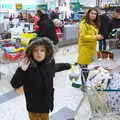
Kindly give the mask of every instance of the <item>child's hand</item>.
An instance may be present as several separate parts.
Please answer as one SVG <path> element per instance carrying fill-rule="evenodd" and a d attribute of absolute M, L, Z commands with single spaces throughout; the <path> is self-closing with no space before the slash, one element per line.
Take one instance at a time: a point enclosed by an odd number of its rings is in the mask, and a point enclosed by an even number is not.
<path fill-rule="evenodd" d="M 24 71 L 26 71 L 28 69 L 30 62 L 26 56 L 24 59 L 20 64 L 21 69 Z"/>

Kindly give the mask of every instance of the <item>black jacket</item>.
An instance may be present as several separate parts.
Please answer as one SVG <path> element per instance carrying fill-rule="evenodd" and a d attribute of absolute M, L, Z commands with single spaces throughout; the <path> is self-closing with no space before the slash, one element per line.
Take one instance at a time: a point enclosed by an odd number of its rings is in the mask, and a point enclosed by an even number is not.
<path fill-rule="evenodd" d="M 39 28 L 38 33 L 38 37 L 48 37 L 52 42 L 53 40 L 53 44 L 56 45 L 58 43 L 58 39 L 56 33 L 54 23 L 49 19 L 47 18 L 49 17 L 43 17 L 46 15 L 43 15 L 38 23 Z"/>
<path fill-rule="evenodd" d="M 49 113 L 49 110 L 53 111 L 53 104 L 54 98 L 53 100 L 54 92 L 53 83 L 53 79 L 55 75 L 55 72 L 58 72 L 64 70 L 70 69 L 70 64 L 66 63 L 63 63 L 55 64 L 54 60 L 49 64 L 44 63 L 46 62 L 37 63 L 37 67 L 29 67 L 25 72 L 20 69 L 22 68 L 18 68 L 11 81 L 11 84 L 14 89 L 21 87 L 22 85 L 24 90 L 26 101 L 27 110 L 30 112 L 39 113 Z"/>
<path fill-rule="evenodd" d="M 103 35 L 105 40 L 107 37 L 108 39 L 108 36 L 112 29 L 111 28 L 111 22 L 109 18 L 106 14 L 102 14 L 101 16 L 100 14 L 100 28 L 99 33 Z"/>
<path fill-rule="evenodd" d="M 54 12 L 51 12 L 50 16 L 51 20 L 58 19 L 59 19 L 59 13 L 57 13 L 53 11 Z"/>
<path fill-rule="evenodd" d="M 112 21 L 112 29 L 119 28 L 120 28 L 120 19 L 117 18 L 113 18 Z"/>

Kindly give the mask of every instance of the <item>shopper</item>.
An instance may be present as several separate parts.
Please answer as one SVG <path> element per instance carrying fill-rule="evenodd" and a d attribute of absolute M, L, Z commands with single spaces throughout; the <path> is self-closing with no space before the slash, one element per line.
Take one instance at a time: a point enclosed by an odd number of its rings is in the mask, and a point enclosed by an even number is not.
<path fill-rule="evenodd" d="M 70 64 L 68 63 L 61 63 L 55 64 L 55 61 L 53 55 L 53 47 L 49 39 L 45 38 L 42 38 L 31 42 L 27 49 L 26 50 L 25 54 L 26 56 L 24 60 L 16 71 L 11 81 L 11 84 L 16 90 L 22 86 L 23 86 L 24 91 L 26 100 L 26 104 L 29 115 L 30 120 L 49 120 L 49 113 L 50 109 L 52 112 L 54 104 L 53 103 L 54 99 L 53 95 L 54 97 L 53 79 L 55 75 L 55 72 L 57 72 L 65 70 L 70 69 Z"/>
<path fill-rule="evenodd" d="M 40 16 L 42 13 L 43 12 L 39 9 L 37 9 L 36 14 L 34 17 L 34 21 L 33 26 L 34 26 L 34 30 L 37 34 L 38 29 L 39 31 L 38 21 L 40 20 Z"/>
<path fill-rule="evenodd" d="M 58 19 L 54 19 L 53 21 L 55 28 L 55 30 L 58 40 L 60 40 L 62 36 L 62 30 L 61 32 L 62 22 Z"/>
<path fill-rule="evenodd" d="M 117 9 L 113 12 L 112 21 L 112 29 L 120 28 L 120 8 L 118 9 Z"/>
<path fill-rule="evenodd" d="M 40 21 L 38 23 L 39 28 L 38 33 L 38 37 L 47 37 L 52 41 L 54 45 L 57 45 L 58 43 L 58 39 L 55 31 L 54 22 L 53 24 L 52 20 L 49 19 L 47 14 L 41 14 L 40 17 Z"/>
<path fill-rule="evenodd" d="M 100 28 L 99 33 L 103 35 L 104 39 L 99 41 L 99 51 L 106 50 L 106 39 L 107 39 L 109 34 L 112 30 L 111 22 L 109 18 L 104 10 L 101 10 L 100 19 Z"/>
<path fill-rule="evenodd" d="M 59 11 L 59 7 L 56 7 L 54 11 L 51 12 L 50 16 L 51 20 L 58 19 L 59 19 L 60 12 Z"/>
<path fill-rule="evenodd" d="M 98 34 L 99 24 L 99 20 L 98 13 L 97 9 L 93 8 L 89 9 L 86 15 L 82 20 L 80 24 L 79 43 L 78 41 L 78 56 L 77 60 L 82 70 L 82 74 L 83 73 L 81 80 L 82 78 L 82 82 L 84 85 L 86 78 L 87 80 L 88 74 L 87 66 L 93 61 L 93 57 L 96 53 L 96 48 L 97 40 L 99 40 L 103 39 L 103 36 L 100 34 Z"/>
<path fill-rule="evenodd" d="M 17 17 L 18 19 L 23 20 L 24 16 L 23 18 L 23 13 L 21 11 Z"/>

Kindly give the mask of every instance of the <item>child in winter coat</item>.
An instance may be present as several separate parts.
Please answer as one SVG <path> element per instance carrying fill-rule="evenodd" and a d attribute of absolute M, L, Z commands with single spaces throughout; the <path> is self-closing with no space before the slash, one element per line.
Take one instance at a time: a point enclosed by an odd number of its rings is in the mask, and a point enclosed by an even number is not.
<path fill-rule="evenodd" d="M 22 63 L 21 63 L 20 67 L 18 67 L 11 81 L 11 86 L 17 90 L 17 89 L 23 86 L 23 88 L 25 95 L 27 111 L 28 111 L 30 120 L 49 120 L 49 113 L 50 109 L 52 112 L 54 104 L 53 102 L 54 100 L 54 96 L 53 79 L 55 75 L 55 72 L 66 70 L 71 68 L 69 63 L 60 63 L 56 64 L 54 59 L 53 56 L 53 47 L 49 39 L 45 38 L 42 38 L 37 40 L 31 42 L 27 49 L 26 48 L 25 56 L 26 56 Z"/>
<path fill-rule="evenodd" d="M 58 38 L 58 40 L 60 40 L 62 36 L 61 28 L 62 26 L 62 22 L 58 19 L 54 19 L 53 21 L 55 28 L 56 34 Z"/>

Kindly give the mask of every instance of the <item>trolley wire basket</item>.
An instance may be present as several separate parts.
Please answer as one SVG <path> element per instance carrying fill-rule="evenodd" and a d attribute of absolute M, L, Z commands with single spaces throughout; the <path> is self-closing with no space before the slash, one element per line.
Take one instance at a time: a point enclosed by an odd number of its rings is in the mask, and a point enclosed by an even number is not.
<path fill-rule="evenodd" d="M 120 89 L 118 88 L 114 89 L 116 88 L 101 87 L 91 86 L 86 83 L 88 82 L 84 80 L 84 84 L 80 84 L 74 80 L 79 80 L 78 79 L 77 76 L 80 77 L 79 75 L 76 76 L 73 75 L 70 79 L 73 79 L 72 83 L 72 87 L 83 89 L 81 90 L 83 91 L 85 96 L 87 96 L 89 104 L 90 104 L 91 114 L 91 118 L 90 116 L 89 120 L 120 120 L 120 107 L 118 106 L 117 110 L 114 110 L 112 105 L 111 104 L 111 98 L 110 94 L 114 93 L 115 94 L 120 92 Z M 82 75 L 83 75 L 82 73 L 87 71 L 82 70 L 81 76 Z M 101 80 L 101 84 L 103 81 L 104 80 Z M 74 71 L 73 68 L 72 71 Z M 93 79 L 95 77 L 94 75 Z M 79 110 L 75 111 L 78 112 L 78 111 Z M 109 85 L 109 80 L 108 83 Z M 73 78 L 75 77 L 75 79 Z M 110 79 L 109 77 L 108 79 Z M 102 87 L 102 84 L 101 85 Z M 119 100 L 120 102 L 120 99 Z"/>
<path fill-rule="evenodd" d="M 110 104 L 109 100 L 109 96 L 108 92 L 120 92 L 120 90 L 115 89 L 113 90 L 108 89 L 101 91 L 103 90 L 99 90 L 97 91 L 96 89 L 87 87 L 86 91 L 87 95 L 91 110 L 92 114 L 90 120 L 120 120 L 120 113 L 112 110 L 111 104 Z M 119 109 L 120 111 L 120 108 Z"/>

